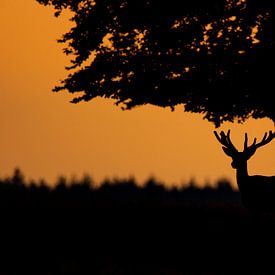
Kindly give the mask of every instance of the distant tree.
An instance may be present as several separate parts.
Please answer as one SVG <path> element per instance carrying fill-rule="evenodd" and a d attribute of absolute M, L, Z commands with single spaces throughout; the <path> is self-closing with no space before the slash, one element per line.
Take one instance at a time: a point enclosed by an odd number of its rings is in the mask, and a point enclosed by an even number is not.
<path fill-rule="evenodd" d="M 15 168 L 13 175 L 11 179 L 11 183 L 16 186 L 23 186 L 25 183 L 25 178 L 22 172 L 19 168 Z"/>
<path fill-rule="evenodd" d="M 119 105 L 127 110 L 139 105 L 150 104 L 164 107 L 168 106 L 172 108 L 179 104 L 184 104 L 185 111 L 203 113 L 205 118 L 219 126 L 222 122 L 236 119 L 240 122 L 251 116 L 255 118 L 267 117 L 275 121 L 273 69 L 274 61 L 274 0 L 185 0 L 171 0 L 167 1 L 151 0 L 37 0 L 40 4 L 54 6 L 57 17 L 64 9 L 68 9 L 73 13 L 72 20 L 75 25 L 58 41 L 66 44 L 65 53 L 73 56 L 72 66 L 67 68 L 73 72 L 53 91 L 67 90 L 71 93 L 81 93 L 71 102 L 89 101 L 96 97 L 112 98 Z"/>

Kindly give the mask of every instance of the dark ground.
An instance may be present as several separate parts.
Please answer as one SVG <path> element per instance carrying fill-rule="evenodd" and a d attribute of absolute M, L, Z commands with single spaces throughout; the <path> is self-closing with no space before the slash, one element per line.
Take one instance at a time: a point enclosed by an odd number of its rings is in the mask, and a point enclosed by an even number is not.
<path fill-rule="evenodd" d="M 156 275 L 199 274 L 275 274 L 275 217 L 271 214 L 257 214 L 248 212 L 241 204 L 239 193 L 234 191 L 228 183 L 220 182 L 216 188 L 205 188 L 201 189 L 191 186 L 181 190 L 168 190 L 151 179 L 143 188 L 135 186 L 133 179 L 114 183 L 106 182 L 100 188 L 94 189 L 87 178 L 70 186 L 66 185 L 63 178 L 54 190 L 42 185 L 32 185 L 27 188 L 18 170 L 13 177 L 0 182 L 0 249 L 1 253 L 0 264 L 0 274 L 115 274 L 119 275 L 144 274 Z"/>

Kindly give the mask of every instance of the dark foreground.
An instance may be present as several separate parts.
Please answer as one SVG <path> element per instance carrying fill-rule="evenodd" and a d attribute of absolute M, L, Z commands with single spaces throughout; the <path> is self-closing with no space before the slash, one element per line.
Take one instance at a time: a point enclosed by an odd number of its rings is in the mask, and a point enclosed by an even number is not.
<path fill-rule="evenodd" d="M 252 214 L 242 207 L 238 193 L 233 191 L 228 184 L 221 184 L 215 189 L 209 188 L 199 189 L 192 186 L 183 190 L 167 190 L 151 181 L 143 188 L 138 188 L 130 180 L 115 185 L 105 184 L 99 189 L 92 189 L 88 183 L 76 184 L 70 187 L 60 184 L 55 190 L 50 190 L 44 186 L 27 188 L 19 182 L 1 182 L 0 187 L 1 230 L 0 241 L 1 259 L 0 274 L 126 274 L 174 275 L 179 274 L 275 274 L 275 220 L 273 215 Z"/>

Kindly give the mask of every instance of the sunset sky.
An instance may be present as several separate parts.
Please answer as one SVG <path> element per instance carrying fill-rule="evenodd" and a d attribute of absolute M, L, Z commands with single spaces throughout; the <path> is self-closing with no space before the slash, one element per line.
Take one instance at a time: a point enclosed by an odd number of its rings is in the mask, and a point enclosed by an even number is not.
<path fill-rule="evenodd" d="M 130 111 L 122 111 L 109 100 L 98 99 L 91 102 L 74 105 L 69 102 L 72 97 L 66 93 L 54 93 L 50 91 L 68 72 L 63 68 L 69 64 L 70 58 L 64 55 L 62 51 L 63 46 L 55 41 L 71 27 L 66 14 L 60 18 L 54 18 L 52 9 L 41 6 L 34 0 L 1 0 L 0 17 L 0 34 L 1 38 L 0 49 L 0 121 L 1 128 L 0 145 L 0 177 L 11 175 L 14 167 L 20 167 L 28 179 L 38 179 L 43 178 L 52 184 L 59 175 L 80 177 L 85 173 L 90 174 L 96 182 L 106 178 L 135 176 L 140 183 L 152 175 L 170 185 L 179 185 L 193 178 L 202 184 L 224 177 L 231 179 L 235 182 L 235 174 L 230 165 L 231 161 L 222 151 L 213 134 L 214 126 L 200 116 L 183 112 L 183 106 L 178 107 L 174 113 L 167 109 L 150 106 L 139 107 Z M 221 129 L 231 129 L 233 140 L 238 147 L 242 145 L 244 134 L 247 130 L 250 137 L 262 137 L 264 132 L 274 128 L 273 122 L 266 120 L 250 120 L 242 126 L 236 123 L 223 125 Z M 274 142 L 259 150 L 249 163 L 249 174 L 275 175 L 275 142 Z"/>

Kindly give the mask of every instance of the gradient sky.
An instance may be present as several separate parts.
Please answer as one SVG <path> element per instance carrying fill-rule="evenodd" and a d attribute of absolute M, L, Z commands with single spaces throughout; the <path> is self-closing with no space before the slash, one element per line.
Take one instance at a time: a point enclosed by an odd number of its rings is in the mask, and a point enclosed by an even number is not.
<path fill-rule="evenodd" d="M 130 111 L 122 111 L 109 100 L 98 99 L 91 102 L 74 105 L 68 102 L 72 97 L 66 93 L 52 93 L 51 90 L 67 73 L 64 67 L 69 64 L 69 58 L 62 53 L 63 46 L 55 42 L 71 26 L 67 15 L 57 19 L 53 16 L 53 10 L 39 5 L 35 0 L 1 0 L 0 17 L 0 61 L 0 124 L 1 128 L 0 143 L 0 178 L 10 175 L 15 167 L 20 167 L 28 179 L 38 179 L 43 178 L 52 184 L 60 175 L 81 177 L 85 173 L 90 174 L 96 182 L 106 178 L 135 176 L 140 183 L 150 176 L 154 176 L 170 185 L 180 184 L 194 178 L 201 184 L 225 177 L 235 182 L 235 174 L 230 165 L 230 159 L 225 156 L 213 134 L 214 126 L 197 115 L 184 113 L 182 107 L 178 107 L 174 113 L 167 109 L 150 106 L 140 107 Z M 233 140 L 238 147 L 242 145 L 244 133 L 248 132 L 250 137 L 261 137 L 266 130 L 274 129 L 273 121 L 265 120 L 250 120 L 242 125 L 228 123 L 220 128 L 224 130 L 231 128 Z M 249 163 L 249 174 L 275 175 L 274 166 L 275 141 L 273 143 L 261 148 Z"/>

